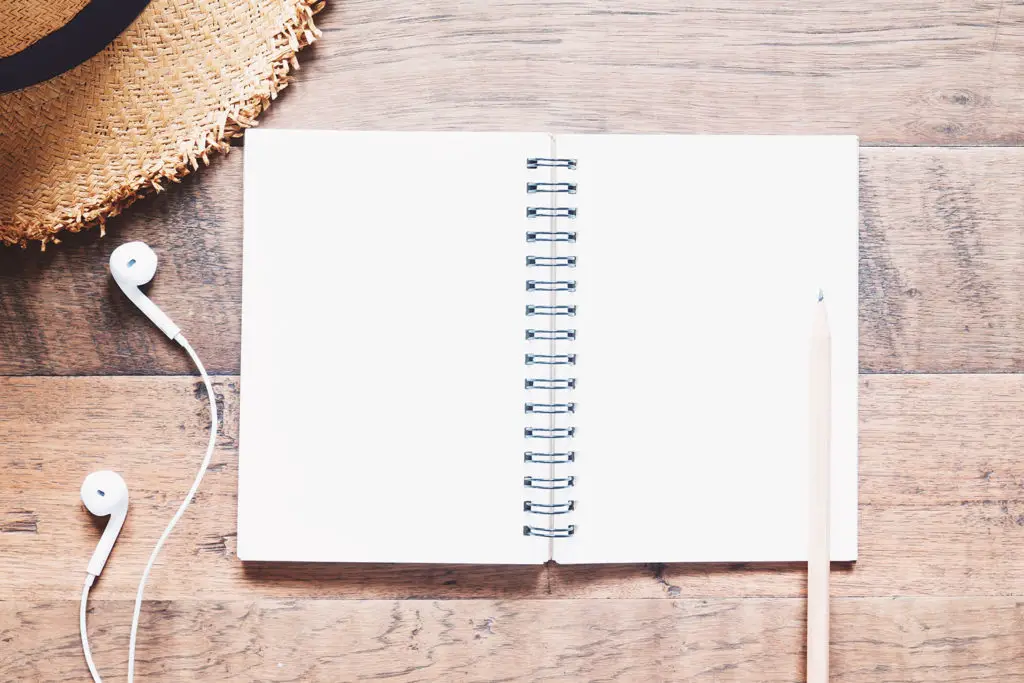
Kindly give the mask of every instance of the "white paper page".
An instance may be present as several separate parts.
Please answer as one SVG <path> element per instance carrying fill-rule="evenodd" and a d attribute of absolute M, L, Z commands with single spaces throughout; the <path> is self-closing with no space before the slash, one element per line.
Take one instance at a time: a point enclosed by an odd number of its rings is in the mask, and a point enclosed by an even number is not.
<path fill-rule="evenodd" d="M 548 560 L 548 541 L 523 536 L 523 355 L 525 158 L 548 152 L 551 138 L 541 134 L 436 134 L 249 130 L 245 150 L 245 210 L 238 553 L 242 560 L 451 563 L 538 563 Z"/>
<path fill-rule="evenodd" d="M 557 541 L 553 559 L 562 563 L 795 561 L 806 559 L 808 516 L 808 355 L 811 315 L 819 286 L 825 291 L 833 343 L 833 410 L 831 534 L 833 560 L 857 558 L 857 404 L 858 150 L 854 137 L 606 136 L 558 135 L 558 156 L 578 159 L 576 204 L 578 306 L 576 439 L 574 537 Z"/>

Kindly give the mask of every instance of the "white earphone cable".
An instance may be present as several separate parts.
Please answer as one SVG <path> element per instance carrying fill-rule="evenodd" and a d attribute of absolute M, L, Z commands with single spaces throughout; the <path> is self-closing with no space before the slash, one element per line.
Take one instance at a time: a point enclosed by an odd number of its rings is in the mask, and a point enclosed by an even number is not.
<path fill-rule="evenodd" d="M 131 626 L 128 663 L 128 682 L 132 683 L 134 679 L 134 668 L 137 634 L 145 586 L 158 555 L 168 537 L 185 512 L 195 495 L 208 468 L 216 444 L 218 419 L 216 400 L 209 377 L 201 361 L 184 336 L 179 332 L 174 338 L 186 351 L 199 371 L 208 394 L 211 420 L 210 436 L 206 452 L 191 488 L 179 508 L 158 540 L 151 554 L 141 577 L 137 592 Z M 88 590 L 88 585 L 83 596 L 82 631 L 83 635 L 83 644 L 86 648 L 86 654 L 95 682 L 100 682 L 93 666 L 85 637 L 84 620 L 84 600 Z"/>
<path fill-rule="evenodd" d="M 95 578 L 92 574 L 87 574 L 82 593 L 80 609 L 80 631 L 82 644 L 85 657 L 88 667 L 93 679 L 94 683 L 103 683 L 95 666 L 88 640 L 86 623 L 87 607 L 87 603 L 89 591 L 94 582 Z"/>

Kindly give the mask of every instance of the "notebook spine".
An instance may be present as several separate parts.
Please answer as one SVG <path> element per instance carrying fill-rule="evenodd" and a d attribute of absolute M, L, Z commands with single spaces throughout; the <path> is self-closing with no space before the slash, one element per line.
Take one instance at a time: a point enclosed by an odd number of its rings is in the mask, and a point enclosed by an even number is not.
<path fill-rule="evenodd" d="M 579 188 L 572 176 L 577 167 L 576 159 L 532 157 L 527 159 L 526 167 L 539 175 L 526 183 L 527 248 L 525 289 L 528 301 L 525 308 L 526 368 L 524 414 L 532 421 L 523 428 L 526 447 L 523 455 L 525 464 L 523 513 L 527 515 L 522 534 L 546 539 L 567 538 L 575 534 L 576 526 L 566 521 L 578 504 L 572 495 L 577 479 L 570 471 L 578 456 L 569 446 L 577 434 L 573 421 L 578 406 L 572 398 L 577 385 L 575 374 L 577 356 L 573 348 L 578 332 L 571 322 L 577 314 L 577 304 L 572 300 L 580 285 L 572 276 L 579 259 L 574 252 L 578 233 L 567 228 L 577 217 L 577 207 L 570 205 Z"/>

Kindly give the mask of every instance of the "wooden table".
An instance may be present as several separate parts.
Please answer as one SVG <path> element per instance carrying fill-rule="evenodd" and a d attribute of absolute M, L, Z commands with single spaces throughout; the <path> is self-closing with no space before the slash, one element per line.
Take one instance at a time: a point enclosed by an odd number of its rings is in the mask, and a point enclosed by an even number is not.
<path fill-rule="evenodd" d="M 802 133 L 855 133 L 861 136 L 860 562 L 833 571 L 832 663 L 836 681 L 1024 681 L 1024 378 L 1024 293 L 1024 5 L 994 2 L 712 0 L 686 4 L 668 0 L 405 0 L 336 1 L 320 17 L 324 40 L 302 54 L 302 75 L 262 120 L 267 127 Z M 91 635 L 98 666 L 112 680 L 123 680 L 132 600 L 145 557 L 194 476 L 207 437 L 206 397 L 185 356 L 129 305 L 107 275 L 108 253 L 123 240 L 146 239 L 162 260 L 151 296 L 182 326 L 214 374 L 223 417 L 219 449 L 195 503 L 168 544 L 148 588 L 141 629 L 139 669 L 142 680 L 388 681 L 799 681 L 803 674 L 805 566 L 631 565 L 572 567 L 243 565 L 235 558 L 235 533 L 243 156 L 237 152 L 110 224 L 105 240 L 94 232 L 45 251 L 0 250 L 0 652 L 0 680 L 87 680 L 77 629 L 78 598 L 86 562 L 100 532 L 78 501 L 79 482 L 91 470 L 110 467 L 125 473 L 133 497 L 128 523 L 91 600 Z M 281 225 L 282 235 L 313 249 L 344 250 L 344 236 L 306 225 Z M 331 191 L 331 178 L 309 177 L 309 193 Z M 652 247 L 637 230 L 637 249 Z"/>

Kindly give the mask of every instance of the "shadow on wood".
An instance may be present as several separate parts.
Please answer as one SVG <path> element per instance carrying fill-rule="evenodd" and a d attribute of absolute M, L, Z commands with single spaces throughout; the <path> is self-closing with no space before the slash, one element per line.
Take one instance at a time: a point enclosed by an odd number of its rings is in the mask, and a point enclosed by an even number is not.
<path fill-rule="evenodd" d="M 283 589 L 287 594 L 297 588 L 314 586 L 321 597 L 354 598 L 358 596 L 401 596 L 422 599 L 440 599 L 540 597 L 564 598 L 574 590 L 590 593 L 595 586 L 599 594 L 601 585 L 634 586 L 638 589 L 628 595 L 617 593 L 615 597 L 652 597 L 652 591 L 642 587 L 652 581 L 660 588 L 654 595 L 671 598 L 693 594 L 688 585 L 730 576 L 742 576 L 743 582 L 758 581 L 770 584 L 775 576 L 790 578 L 806 574 L 806 563 L 749 563 L 562 565 L 552 562 L 541 565 L 463 565 L 259 562 L 242 562 L 244 579 L 258 591 L 262 586 L 276 594 Z M 833 572 L 848 574 L 853 571 L 854 563 L 833 563 Z M 804 581 L 799 581 L 799 591 L 794 596 L 804 595 Z"/>

